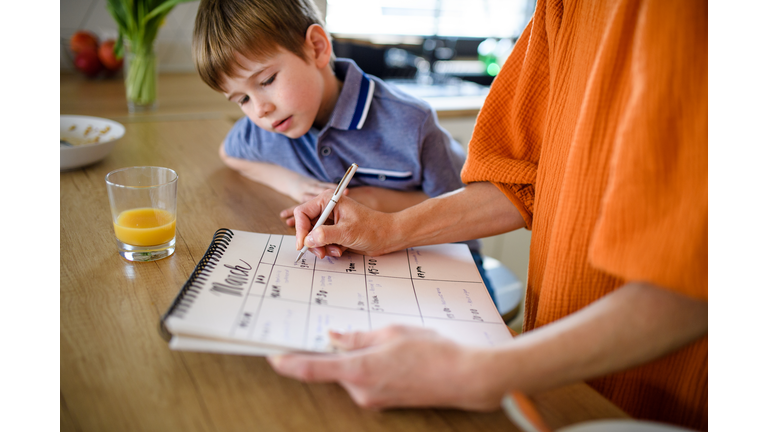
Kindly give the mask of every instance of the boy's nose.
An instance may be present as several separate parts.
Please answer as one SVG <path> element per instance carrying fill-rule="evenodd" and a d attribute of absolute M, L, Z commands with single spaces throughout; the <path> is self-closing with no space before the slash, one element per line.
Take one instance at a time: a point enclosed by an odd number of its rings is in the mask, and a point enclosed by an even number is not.
<path fill-rule="evenodd" d="M 257 109 L 257 114 L 260 118 L 264 117 L 274 111 L 275 107 L 272 103 L 266 102 L 260 104 Z"/>

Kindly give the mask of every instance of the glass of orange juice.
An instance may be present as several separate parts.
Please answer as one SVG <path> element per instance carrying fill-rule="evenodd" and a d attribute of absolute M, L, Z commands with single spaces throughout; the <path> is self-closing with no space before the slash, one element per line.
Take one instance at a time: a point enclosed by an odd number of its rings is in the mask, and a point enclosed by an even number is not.
<path fill-rule="evenodd" d="M 128 261 L 152 261 L 164 258 L 173 254 L 175 247 L 176 219 L 176 202 L 178 175 L 174 170 L 168 168 L 144 166 L 124 168 L 110 172 L 105 178 L 110 202 L 114 231 L 120 255 Z"/>

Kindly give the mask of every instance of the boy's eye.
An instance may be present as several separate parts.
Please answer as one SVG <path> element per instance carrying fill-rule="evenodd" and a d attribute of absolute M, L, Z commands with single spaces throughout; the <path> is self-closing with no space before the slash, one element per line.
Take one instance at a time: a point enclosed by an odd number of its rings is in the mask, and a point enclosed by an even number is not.
<path fill-rule="evenodd" d="M 275 74 L 271 76 L 266 80 L 261 83 L 262 86 L 266 86 L 270 84 L 274 81 L 277 74 Z"/>
<path fill-rule="evenodd" d="M 245 95 L 243 98 L 238 101 L 238 104 L 242 106 L 243 105 L 248 102 L 249 98 L 249 96 Z"/>

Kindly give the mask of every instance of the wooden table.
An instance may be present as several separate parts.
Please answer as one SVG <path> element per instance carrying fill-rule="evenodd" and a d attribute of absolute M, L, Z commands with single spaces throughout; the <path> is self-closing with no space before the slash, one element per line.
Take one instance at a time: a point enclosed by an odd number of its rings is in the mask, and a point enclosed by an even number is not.
<path fill-rule="evenodd" d="M 224 115 L 183 119 L 171 120 L 159 116 L 126 123 L 126 133 L 106 159 L 89 167 L 60 174 L 60 423 L 62 431 L 289 431 L 293 430 L 336 431 L 357 430 L 380 431 L 476 430 L 485 432 L 517 430 L 502 412 L 478 413 L 439 409 L 409 409 L 374 412 L 357 407 L 342 388 L 334 384 L 306 384 L 278 376 L 263 358 L 255 357 L 171 351 L 158 332 L 158 320 L 206 250 L 215 230 L 222 227 L 278 234 L 294 234 L 278 217 L 278 212 L 294 204 L 291 199 L 244 178 L 224 166 L 217 157 L 217 147 L 233 123 Z M 110 170 L 133 165 L 153 165 L 173 168 L 179 175 L 178 200 L 177 249 L 171 257 L 151 263 L 130 263 L 117 254 L 104 178 Z M 532 397 L 535 404 L 552 428 L 593 419 L 627 416 L 585 384 L 578 384 Z M 61 110 L 63 114 L 83 114 Z"/>

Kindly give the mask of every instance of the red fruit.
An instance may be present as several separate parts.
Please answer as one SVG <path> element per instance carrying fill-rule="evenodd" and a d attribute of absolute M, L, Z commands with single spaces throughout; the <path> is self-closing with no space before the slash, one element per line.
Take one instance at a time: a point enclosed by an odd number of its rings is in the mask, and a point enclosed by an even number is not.
<path fill-rule="evenodd" d="M 116 71 L 122 66 L 123 62 L 123 58 L 117 59 L 114 53 L 114 49 L 115 41 L 111 39 L 104 42 L 99 46 L 98 53 L 98 57 L 104 67 L 110 71 Z"/>
<path fill-rule="evenodd" d="M 70 47 L 74 54 L 78 54 L 84 51 L 90 50 L 95 51 L 98 49 L 99 44 L 98 39 L 93 33 L 84 30 L 80 30 L 73 34 L 70 40 Z"/>
<path fill-rule="evenodd" d="M 99 59 L 104 67 L 110 71 L 114 71 L 118 69 L 122 66 L 123 62 L 122 58 L 118 59 L 114 53 L 115 40 L 111 39 L 100 44 L 98 51 L 98 55 Z"/>
<path fill-rule="evenodd" d="M 76 55 L 74 62 L 75 67 L 89 77 L 94 77 L 101 71 L 102 65 L 95 50 L 85 50 Z"/>

